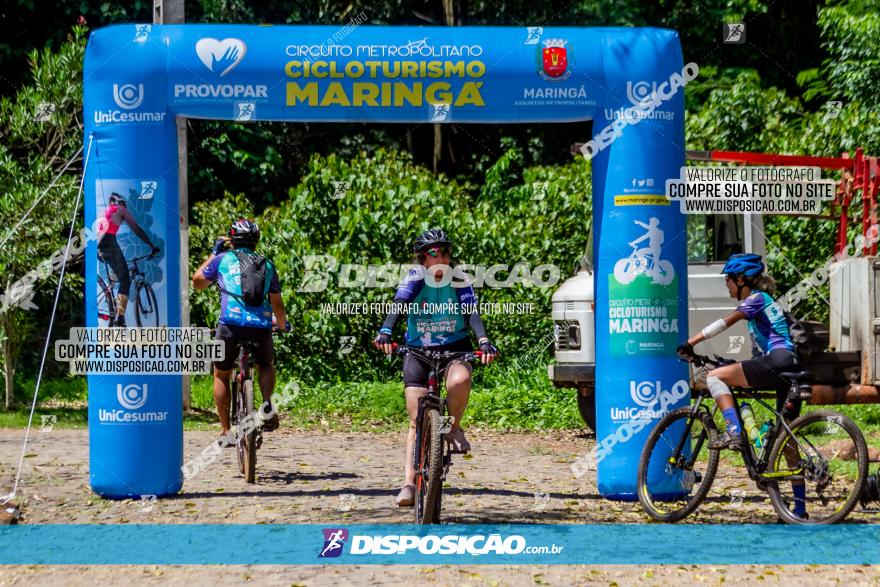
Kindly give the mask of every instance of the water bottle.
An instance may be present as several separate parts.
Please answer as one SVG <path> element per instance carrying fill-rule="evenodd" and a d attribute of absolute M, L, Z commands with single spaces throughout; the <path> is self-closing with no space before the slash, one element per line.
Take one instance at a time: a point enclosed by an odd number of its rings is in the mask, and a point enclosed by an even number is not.
<path fill-rule="evenodd" d="M 750 442 L 755 443 L 760 442 L 759 432 L 754 413 L 750 405 L 746 403 L 742 403 L 740 407 L 743 423 L 746 432 L 749 438 Z"/>
<path fill-rule="evenodd" d="M 759 436 L 755 444 L 756 448 L 761 448 L 765 446 L 767 439 L 768 434 L 772 425 L 768 422 L 764 422 L 761 426 L 759 432 Z"/>

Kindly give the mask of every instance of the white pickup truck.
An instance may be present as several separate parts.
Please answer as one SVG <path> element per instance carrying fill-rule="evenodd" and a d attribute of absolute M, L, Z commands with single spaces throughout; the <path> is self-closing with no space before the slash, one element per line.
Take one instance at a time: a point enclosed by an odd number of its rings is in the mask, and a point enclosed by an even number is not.
<path fill-rule="evenodd" d="M 687 219 L 688 233 L 688 288 L 689 306 L 688 325 L 689 333 L 696 332 L 712 322 L 730 313 L 738 304 L 730 297 L 720 272 L 729 255 L 739 252 L 752 252 L 762 255 L 766 253 L 762 217 L 758 215 L 689 215 Z M 594 280 L 592 268 L 588 263 L 582 263 L 577 274 L 564 282 L 552 297 L 552 315 L 556 335 L 555 363 L 548 366 L 548 376 L 557 387 L 575 388 L 577 395 L 579 411 L 587 426 L 595 432 L 595 347 Z M 701 354 L 722 354 L 735 359 L 745 359 L 751 355 L 751 343 L 745 322 L 740 322 L 722 335 L 700 345 Z M 589 246 L 585 258 L 591 258 L 592 252 Z"/>

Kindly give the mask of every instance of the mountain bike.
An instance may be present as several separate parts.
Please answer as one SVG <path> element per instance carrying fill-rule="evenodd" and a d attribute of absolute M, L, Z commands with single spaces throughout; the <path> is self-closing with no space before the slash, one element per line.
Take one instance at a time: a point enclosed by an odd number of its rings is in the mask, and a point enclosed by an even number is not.
<path fill-rule="evenodd" d="M 436 351 L 395 345 L 395 353 L 402 355 L 410 354 L 430 367 L 428 378 L 426 395 L 419 398 L 416 422 L 416 436 L 412 458 L 416 475 L 415 524 L 439 524 L 442 498 L 442 485 L 446 478 L 451 464 L 451 452 L 443 438 L 451 429 L 453 423 L 451 416 L 447 415 L 447 405 L 443 394 L 444 386 L 441 382 L 446 368 L 441 366 L 453 359 L 474 362 L 482 356 L 482 351 L 455 352 L 449 351 Z"/>
<path fill-rule="evenodd" d="M 263 442 L 261 424 L 272 415 L 263 411 L 266 403 L 261 404 L 259 411 L 255 409 L 254 383 L 252 373 L 254 365 L 252 355 L 256 349 L 254 340 L 243 340 L 241 344 L 236 366 L 231 377 L 230 425 L 235 432 L 235 445 L 239 469 L 248 484 L 255 483 L 257 452 Z M 278 329 L 273 329 L 273 336 L 282 333 Z"/>
<path fill-rule="evenodd" d="M 741 453 L 748 475 L 762 491 L 766 490 L 780 519 L 788 524 L 831 524 L 843 520 L 857 503 L 867 474 L 868 458 L 866 442 L 858 426 L 845 415 L 829 410 L 813 410 L 789 422 L 786 417 L 796 401 L 811 398 L 813 373 L 802 371 L 780 373 L 790 386 L 779 412 L 760 399 L 768 390 L 732 388 L 739 422 L 743 421 L 738 397 L 744 397 L 756 401 L 775 415 L 767 431 L 752 444 L 742 425 L 743 448 Z M 706 388 L 697 394 L 693 405 L 667 413 L 650 433 L 642 452 L 638 470 L 638 495 L 640 503 L 651 518 L 664 522 L 680 521 L 697 509 L 706 497 L 717 472 L 721 451 L 707 448 L 720 434 L 714 419 L 717 407 Z M 716 355 L 714 359 L 693 354 L 694 363 L 703 370 L 735 362 Z M 794 484 L 805 486 L 805 519 L 795 514 Z"/>
<path fill-rule="evenodd" d="M 141 327 L 159 327 L 159 314 L 156 296 L 150 284 L 138 263 L 153 258 L 155 254 L 152 253 L 128 260 L 132 286 L 135 292 L 134 299 L 136 326 Z M 113 292 L 119 280 L 113 273 L 99 251 L 99 259 L 104 263 L 107 276 L 107 282 L 98 274 L 98 295 L 97 302 L 99 326 L 106 327 L 114 327 L 117 315 L 117 301 Z"/>

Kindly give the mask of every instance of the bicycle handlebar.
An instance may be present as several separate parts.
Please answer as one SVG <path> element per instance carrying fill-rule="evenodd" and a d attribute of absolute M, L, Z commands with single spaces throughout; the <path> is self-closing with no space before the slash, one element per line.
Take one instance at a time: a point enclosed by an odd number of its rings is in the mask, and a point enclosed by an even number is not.
<path fill-rule="evenodd" d="M 693 363 L 699 367 L 707 366 L 712 367 L 717 367 L 735 363 L 736 361 L 717 355 L 710 358 L 709 356 L 692 353 L 690 362 L 680 356 L 680 360 Z"/>
<path fill-rule="evenodd" d="M 483 352 L 479 350 L 469 351 L 433 351 L 429 349 L 420 349 L 399 345 L 396 343 L 391 343 L 393 354 L 404 355 L 410 353 L 423 356 L 424 358 L 431 359 L 437 358 L 441 359 L 454 358 L 458 358 L 470 361 L 483 357 Z"/>

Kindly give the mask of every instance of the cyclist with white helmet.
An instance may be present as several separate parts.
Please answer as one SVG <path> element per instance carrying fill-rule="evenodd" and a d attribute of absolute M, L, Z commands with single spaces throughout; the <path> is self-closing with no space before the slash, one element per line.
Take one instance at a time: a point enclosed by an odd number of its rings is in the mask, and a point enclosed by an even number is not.
<path fill-rule="evenodd" d="M 119 244 L 117 235 L 123 223 L 127 224 L 132 232 L 150 248 L 153 256 L 157 255 L 160 250 L 150 239 L 138 223 L 135 217 L 128 209 L 126 200 L 121 194 L 113 192 L 109 199 L 109 204 L 103 213 L 106 221 L 100 233 L 98 244 L 98 248 L 101 258 L 105 261 L 116 276 L 119 284 L 116 307 L 117 314 L 111 324 L 117 327 L 126 327 L 125 316 L 131 283 L 131 278 L 125 256 Z"/>

